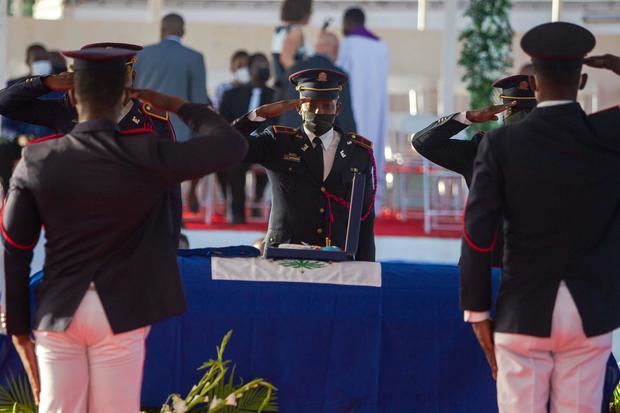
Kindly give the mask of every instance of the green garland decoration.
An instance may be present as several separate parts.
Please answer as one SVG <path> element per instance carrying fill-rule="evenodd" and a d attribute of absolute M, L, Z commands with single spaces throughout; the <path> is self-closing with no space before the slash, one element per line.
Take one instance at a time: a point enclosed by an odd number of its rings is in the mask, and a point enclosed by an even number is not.
<path fill-rule="evenodd" d="M 471 0 L 465 14 L 471 22 L 458 38 L 463 43 L 459 63 L 464 68 L 465 73 L 462 79 L 465 83 L 469 92 L 471 109 L 479 109 L 492 105 L 494 90 L 491 85 L 496 80 L 504 76 L 512 66 L 512 43 L 514 32 L 510 23 L 511 0 Z M 475 124 L 467 130 L 472 134 L 480 130 L 488 130 L 497 126 L 497 122 L 488 122 L 481 124 Z"/>

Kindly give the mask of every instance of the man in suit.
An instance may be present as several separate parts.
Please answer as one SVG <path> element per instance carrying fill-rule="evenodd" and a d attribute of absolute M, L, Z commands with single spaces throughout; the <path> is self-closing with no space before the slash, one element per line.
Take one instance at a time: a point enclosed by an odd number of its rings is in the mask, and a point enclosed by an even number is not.
<path fill-rule="evenodd" d="M 324 246 L 331 245 L 344 249 L 346 236 L 350 194 L 354 174 L 359 173 L 366 175 L 366 184 L 359 243 L 355 258 L 364 261 L 374 261 L 375 255 L 374 232 L 374 203 L 376 184 L 372 146 L 369 140 L 352 133 L 346 134 L 334 126 L 335 119 L 341 109 L 338 95 L 347 79 L 345 74 L 324 69 L 309 69 L 293 74 L 290 78 L 299 92 L 300 100 L 276 102 L 270 105 L 262 106 L 234 122 L 235 126 L 248 137 L 249 149 L 245 162 L 259 163 L 266 167 L 271 184 L 273 201 L 267 234 L 265 240 L 266 246 L 276 246 L 283 243 L 305 243 Z M 304 121 L 299 129 L 276 125 L 260 133 L 252 135 L 257 126 L 267 119 L 273 119 L 291 109 L 297 109 Z"/>
<path fill-rule="evenodd" d="M 66 72 L 57 75 L 39 76 L 30 76 L 0 91 L 0 114 L 15 120 L 43 126 L 56 133 L 66 134 L 77 124 L 78 116 L 75 104 L 71 100 L 68 91 L 74 87 L 74 73 Z M 133 99 L 128 96 L 121 111 L 118 121 L 119 127 L 122 131 L 140 129 L 154 129 L 161 139 L 175 141 L 175 135 L 167 112 L 158 110 L 146 103 Z M 180 233 L 182 222 L 182 207 L 180 186 L 172 189 L 168 195 L 172 208 L 172 224 L 177 238 L 182 240 L 186 237 Z M 143 48 L 138 45 L 122 43 L 104 42 L 84 45 L 81 49 L 100 48 L 118 48 L 136 52 Z M 132 86 L 136 75 L 135 69 L 136 60 L 133 56 L 126 61 L 126 86 Z M 60 93 L 54 98 L 46 98 L 51 92 Z"/>
<path fill-rule="evenodd" d="M 611 350 L 611 332 L 620 325 L 620 259 L 616 250 L 620 242 L 620 193 L 614 189 L 620 186 L 617 166 L 620 162 L 620 146 L 614 126 L 620 119 L 620 109 L 586 116 L 576 101 L 577 91 L 585 85 L 586 75 L 581 74 L 583 59 L 595 46 L 594 36 L 588 30 L 574 24 L 557 22 L 538 26 L 526 33 L 521 42 L 522 49 L 533 58 L 534 73 L 529 82 L 536 94 L 538 105 L 523 121 L 491 131 L 481 142 L 475 162 L 474 173 L 465 215 L 461 265 L 461 305 L 483 349 L 497 381 L 499 409 L 503 413 L 545 412 L 550 402 L 552 413 L 587 413 L 600 411 L 605 366 Z M 491 255 L 496 237 L 498 219 L 503 213 L 505 234 L 504 263 L 493 325 L 488 317 L 491 306 Z"/>
<path fill-rule="evenodd" d="M 26 147 L 13 177 L 2 223 L 6 304 L 6 328 L 21 357 L 42 412 L 63 412 L 110 411 L 132 413 L 139 410 L 143 360 L 148 326 L 168 317 L 180 315 L 185 309 L 185 300 L 176 262 L 175 241 L 171 236 L 170 207 L 164 194 L 179 182 L 229 167 L 240 161 L 247 150 L 247 143 L 224 119 L 202 104 L 193 104 L 179 98 L 148 91 L 132 90 L 133 97 L 146 100 L 158 108 L 177 114 L 200 137 L 181 143 L 160 139 L 151 128 L 119 132 L 117 120 L 124 104 L 126 61 L 136 52 L 112 48 L 93 48 L 64 54 L 75 59 L 75 88 L 68 91 L 78 110 L 78 123 L 69 134 L 41 139 Z M 33 250 L 43 225 L 45 227 L 46 251 L 43 282 L 38 287 L 33 327 L 31 323 L 28 281 Z M 30 337 L 33 329 L 36 340 L 36 352 Z"/>
<path fill-rule="evenodd" d="M 150 89 L 198 103 L 209 103 L 206 86 L 206 71 L 204 59 L 201 53 L 182 45 L 182 38 L 185 34 L 185 22 L 180 15 L 172 13 L 162 18 L 161 25 L 161 42 L 145 47 L 138 55 L 138 60 L 136 64 L 136 87 Z M 181 119 L 173 115 L 171 121 L 178 141 L 185 141 L 191 138 L 192 132 Z M 191 211 L 198 211 L 199 205 L 196 193 L 198 179 L 192 182 L 188 196 L 188 203 Z"/>
<path fill-rule="evenodd" d="M 260 106 L 273 103 L 274 99 L 274 90 L 266 85 L 270 77 L 270 66 L 268 58 L 262 53 L 251 55 L 249 60 L 250 82 L 233 88 L 224 94 L 220 108 L 220 113 L 223 117 L 231 122 L 245 114 L 254 110 Z M 245 163 L 217 175 L 224 195 L 228 205 L 227 211 L 229 211 L 228 222 L 234 224 L 244 224 L 246 220 L 245 213 L 245 195 L 246 173 L 250 165 Z M 255 202 L 262 198 L 267 182 L 267 177 L 263 174 L 259 174 L 256 179 Z M 255 129 L 260 132 L 274 122 L 266 121 Z"/>
<path fill-rule="evenodd" d="M 308 69 L 318 68 L 336 71 L 346 73 L 344 70 L 334 64 L 338 56 L 339 46 L 339 40 L 335 34 L 328 32 L 322 32 L 319 37 L 315 46 L 315 54 L 297 63 L 289 69 L 287 76 L 300 71 Z M 348 84 L 344 84 L 343 89 L 340 94 L 340 99 L 342 103 L 342 112 L 337 116 L 335 125 L 346 133 L 356 133 L 356 126 L 353 113 L 350 90 Z M 291 127 L 298 127 L 302 120 L 299 114 L 295 111 L 290 111 L 281 115 L 278 121 L 280 125 Z M 277 99 L 289 100 L 298 98 L 299 93 L 289 81 L 288 84 L 282 85 L 281 94 Z"/>
<path fill-rule="evenodd" d="M 495 82 L 493 86 L 502 90 L 500 96 L 502 104 L 488 107 L 483 109 L 458 113 L 441 118 L 424 129 L 412 135 L 411 140 L 412 146 L 420 155 L 441 166 L 462 175 L 468 187 L 471 185 L 475 158 L 481 141 L 485 135 L 482 131 L 477 133 L 469 140 L 450 139 L 473 123 L 481 123 L 496 120 L 498 114 L 504 112 L 503 123 L 508 124 L 514 123 L 520 120 L 535 107 L 536 102 L 534 93 L 529 86 L 528 76 L 517 75 L 501 79 Z M 503 239 L 503 231 L 500 230 L 493 254 L 493 264 L 497 267 L 502 267 Z M 503 219 L 499 219 L 500 226 Z"/>

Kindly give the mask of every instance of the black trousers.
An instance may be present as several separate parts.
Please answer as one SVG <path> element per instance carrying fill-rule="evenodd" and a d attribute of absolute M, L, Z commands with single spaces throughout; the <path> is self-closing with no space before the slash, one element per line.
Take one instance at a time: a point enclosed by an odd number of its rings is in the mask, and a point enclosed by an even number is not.
<path fill-rule="evenodd" d="M 245 210 L 246 196 L 245 192 L 246 180 L 246 174 L 250 167 L 250 164 L 240 164 L 240 165 L 227 171 L 216 174 L 227 206 L 227 211 L 232 215 L 228 217 L 228 223 L 239 224 L 245 223 L 246 219 L 245 214 Z M 268 178 L 266 174 L 256 174 L 256 184 L 254 196 L 254 202 L 262 200 L 268 182 Z"/>

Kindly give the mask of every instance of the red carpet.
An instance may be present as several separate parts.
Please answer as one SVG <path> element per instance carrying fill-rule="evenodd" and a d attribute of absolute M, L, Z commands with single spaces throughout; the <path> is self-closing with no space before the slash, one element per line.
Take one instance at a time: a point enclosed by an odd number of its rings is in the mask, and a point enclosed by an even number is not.
<path fill-rule="evenodd" d="M 375 220 L 375 235 L 380 236 L 400 236 L 423 237 L 459 238 L 461 234 L 461 230 L 433 230 L 428 234 L 424 232 L 424 223 L 422 219 L 409 219 L 404 222 L 393 217 L 384 216 Z M 267 222 L 250 222 L 240 225 L 231 225 L 225 223 L 223 216 L 215 214 L 212 218 L 212 224 L 205 224 L 204 213 L 193 213 L 185 211 L 184 216 L 185 228 L 193 230 L 220 230 L 243 231 L 254 231 L 265 232 L 267 229 Z M 452 227 L 459 226 L 461 220 L 457 221 L 448 219 L 444 223 Z"/>

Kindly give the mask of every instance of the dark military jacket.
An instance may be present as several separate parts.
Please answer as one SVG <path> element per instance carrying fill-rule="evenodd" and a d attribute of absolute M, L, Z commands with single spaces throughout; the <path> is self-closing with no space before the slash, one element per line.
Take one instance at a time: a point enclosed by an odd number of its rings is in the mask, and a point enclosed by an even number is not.
<path fill-rule="evenodd" d="M 177 239 L 172 236 L 170 205 L 165 196 L 169 189 L 180 182 L 232 167 L 241 161 L 247 150 L 246 140 L 222 118 L 204 105 L 185 104 L 178 115 L 199 136 L 186 142 L 175 142 L 159 139 L 149 129 L 120 132 L 113 121 L 95 120 L 80 123 L 67 135 L 41 140 L 27 146 L 13 176 L 2 222 L 7 330 L 9 334 L 30 334 L 29 276 L 32 253 L 43 225 L 45 229 L 45 260 L 43 281 L 38 286 L 33 329 L 61 331 L 68 326 L 90 283 L 93 281 L 114 334 L 129 331 L 181 313 L 186 307 L 176 260 Z"/>
<path fill-rule="evenodd" d="M 358 172 L 366 175 L 365 200 L 362 214 L 368 216 L 361 223 L 358 249 L 356 255 L 356 260 L 375 261 L 373 192 L 372 161 L 373 157 L 370 142 L 354 134 L 345 134 L 336 129 L 340 139 L 331 171 L 327 179 L 323 182 L 322 165 L 317 165 L 310 153 L 312 145 L 309 139 L 302 130 L 281 126 L 273 126 L 256 135 L 249 136 L 259 123 L 250 121 L 247 114 L 233 123 L 248 138 L 249 150 L 245 162 L 259 163 L 266 167 L 272 188 L 272 208 L 265 245 L 272 246 L 284 243 L 299 243 L 304 242 L 315 245 L 324 245 L 329 234 L 331 221 L 331 243 L 344 250 L 345 244 L 349 209 L 335 198 L 349 201 L 352 184 L 353 174 Z"/>
<path fill-rule="evenodd" d="M 476 160 L 465 216 L 461 264 L 461 305 L 464 310 L 487 311 L 491 308 L 491 252 L 499 218 L 503 213 L 505 222 L 504 264 L 496 306 L 494 331 L 546 337 L 551 335 L 553 309 L 560 282 L 565 282 L 580 314 L 585 334 L 590 337 L 609 332 L 620 326 L 620 176 L 620 143 L 616 126 L 620 123 L 620 108 L 587 117 L 577 102 L 535 109 L 522 121 L 493 130 L 481 141 Z"/>
<path fill-rule="evenodd" d="M 38 99 L 52 91 L 43 82 L 44 77 L 35 76 L 25 78 L 0 91 L 0 115 L 23 122 L 45 126 L 57 133 L 65 134 L 73 129 L 77 122 L 77 113 L 66 94 L 60 99 Z M 161 139 L 174 141 L 175 137 L 168 113 L 155 111 L 150 105 L 134 100 L 132 107 L 119 123 L 120 130 L 130 130 L 145 129 L 154 130 Z M 180 186 L 172 189 L 168 195 L 172 207 L 173 219 L 177 235 L 180 231 L 182 218 L 182 207 Z"/>
<path fill-rule="evenodd" d="M 440 119 L 421 131 L 412 135 L 411 139 L 412 145 L 419 154 L 438 165 L 457 173 L 461 174 L 464 178 L 468 187 L 471 185 L 475 159 L 479 145 L 484 136 L 484 132 L 479 132 L 474 135 L 471 140 L 459 140 L 451 138 L 466 128 L 466 125 L 454 119 L 457 113 Z M 498 236 L 493 253 L 493 265 L 501 268 L 503 259 L 503 231 L 498 231 Z M 498 228 L 502 228 L 503 220 L 499 219 Z"/>

